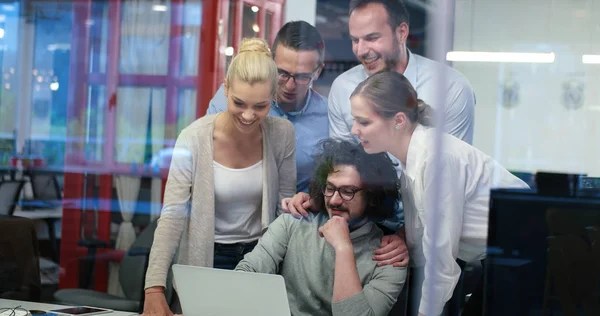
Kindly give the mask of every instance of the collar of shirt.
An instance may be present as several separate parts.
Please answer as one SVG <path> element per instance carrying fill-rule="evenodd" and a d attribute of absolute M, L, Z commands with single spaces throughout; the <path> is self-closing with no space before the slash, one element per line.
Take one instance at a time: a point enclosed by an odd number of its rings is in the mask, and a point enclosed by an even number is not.
<path fill-rule="evenodd" d="M 361 227 L 365 224 L 366 224 L 369 219 L 368 217 L 362 216 L 358 218 L 351 219 L 349 223 L 348 222 L 350 232 L 351 232 Z"/>
<path fill-rule="evenodd" d="M 408 61 L 407 66 L 403 74 L 409 81 L 413 86 L 416 85 L 416 80 L 418 71 L 418 67 L 417 56 L 412 54 L 408 48 L 407 49 L 407 55 Z"/>
<path fill-rule="evenodd" d="M 369 233 L 371 230 L 374 224 L 370 219 L 366 223 L 361 226 L 357 228 L 356 228 L 350 232 L 350 240 L 354 240 Z"/>
<path fill-rule="evenodd" d="M 402 166 L 405 174 L 409 179 L 414 179 L 418 170 L 424 159 L 426 142 L 426 133 L 428 128 L 420 124 L 418 124 L 413 133 L 408 148 L 406 164 Z"/>
<path fill-rule="evenodd" d="M 275 109 L 282 117 L 286 118 L 290 116 L 297 116 L 301 115 L 305 113 L 311 100 L 312 94 L 312 88 L 308 89 L 305 103 L 300 111 L 285 112 L 282 108 L 280 108 L 277 102 L 275 101 L 274 100 L 272 105 Z"/>

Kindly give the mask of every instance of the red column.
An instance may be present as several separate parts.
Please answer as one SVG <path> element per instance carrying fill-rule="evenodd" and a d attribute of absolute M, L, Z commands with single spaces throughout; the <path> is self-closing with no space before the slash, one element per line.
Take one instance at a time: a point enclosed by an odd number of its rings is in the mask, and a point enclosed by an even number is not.
<path fill-rule="evenodd" d="M 99 195 L 98 216 L 98 221 L 96 224 L 98 228 L 97 233 L 97 239 L 110 243 L 110 231 L 111 205 L 113 182 L 113 178 L 110 173 L 100 175 L 99 183 L 100 189 Z M 108 287 L 108 262 L 103 260 L 99 261 L 96 261 L 95 270 L 95 283 L 94 281 L 95 291 L 106 292 Z M 102 254 L 103 251 L 98 251 L 98 254 Z"/>
<path fill-rule="evenodd" d="M 85 128 L 84 122 L 87 91 L 87 86 L 85 78 L 88 67 L 88 48 L 89 30 L 85 22 L 90 18 L 91 0 L 73 0 L 73 20 L 71 46 L 70 73 L 70 83 L 68 89 L 67 118 L 67 139 L 79 139 L 72 142 L 67 142 L 65 150 L 65 171 L 71 166 L 81 165 L 84 161 L 82 136 Z M 77 243 L 80 238 L 81 208 L 75 207 L 63 207 L 60 255 L 60 262 L 64 272 L 59 279 L 59 288 L 76 288 L 78 284 L 78 262 Z M 64 200 L 79 200 L 84 196 L 83 187 L 83 175 L 78 173 L 64 172 Z"/>
<path fill-rule="evenodd" d="M 108 103 L 106 108 L 105 135 L 105 145 L 103 149 L 103 161 L 98 181 L 99 189 L 99 197 L 98 211 L 98 221 L 95 223 L 97 228 L 97 234 L 96 238 L 110 244 L 110 227 L 112 191 L 113 187 L 112 175 L 114 164 L 114 151 L 116 139 L 116 117 L 117 93 L 119 82 L 119 68 L 121 17 L 121 1 L 117 0 L 111 0 L 108 4 L 108 27 L 107 50 L 107 62 L 105 80 L 105 99 Z M 102 292 L 106 292 L 108 285 L 108 264 L 105 260 L 100 261 L 96 260 L 94 270 L 94 290 Z M 96 255 L 101 255 L 103 250 L 99 249 Z M 91 195 L 90 198 L 96 198 Z"/>
<path fill-rule="evenodd" d="M 116 119 L 117 91 L 119 83 L 119 63 L 120 45 L 121 3 L 117 0 L 111 0 L 109 3 L 108 22 L 107 55 L 107 66 L 105 80 L 105 89 L 106 95 L 105 99 L 108 103 L 106 115 L 105 132 L 105 144 L 103 154 L 103 160 L 104 164 L 108 169 L 112 167 L 114 159 L 114 150 L 116 138 Z"/>
<path fill-rule="evenodd" d="M 169 53 L 168 68 L 168 76 L 172 78 L 180 76 L 181 62 L 181 51 L 183 31 L 183 8 L 184 4 L 183 0 L 171 0 L 171 17 Z M 166 133 L 168 137 L 176 137 L 176 135 L 168 135 L 171 134 L 176 134 L 177 114 L 179 94 L 178 87 L 174 84 L 174 80 L 170 80 L 167 82 L 166 93 L 166 114 L 165 119 Z"/>
<path fill-rule="evenodd" d="M 201 32 L 201 41 L 202 39 L 201 51 L 199 54 L 199 64 L 197 94 L 197 109 L 196 113 L 198 117 L 204 116 L 208 107 L 208 104 L 212 97 L 218 86 L 216 80 L 217 73 L 218 47 L 218 27 L 219 7 L 226 1 L 204 1 L 203 6 Z"/>

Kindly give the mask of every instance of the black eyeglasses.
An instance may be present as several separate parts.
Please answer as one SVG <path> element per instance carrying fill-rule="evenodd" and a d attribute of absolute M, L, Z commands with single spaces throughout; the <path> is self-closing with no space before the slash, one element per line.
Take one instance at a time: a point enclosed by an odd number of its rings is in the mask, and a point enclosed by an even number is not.
<path fill-rule="evenodd" d="M 299 85 L 305 85 L 310 83 L 313 78 L 314 74 L 317 70 L 319 68 L 315 69 L 312 73 L 305 73 L 297 74 L 293 75 L 286 71 L 278 68 L 278 80 L 279 80 L 281 84 L 283 84 L 287 83 L 290 78 L 293 78 L 294 82 Z"/>
<path fill-rule="evenodd" d="M 336 187 L 334 185 L 328 184 L 323 189 L 323 194 L 327 197 L 331 197 L 336 193 L 334 192 L 338 192 L 341 198 L 346 201 L 351 201 L 354 197 L 356 193 L 363 190 L 362 188 L 358 188 L 350 186 L 346 186 Z"/>

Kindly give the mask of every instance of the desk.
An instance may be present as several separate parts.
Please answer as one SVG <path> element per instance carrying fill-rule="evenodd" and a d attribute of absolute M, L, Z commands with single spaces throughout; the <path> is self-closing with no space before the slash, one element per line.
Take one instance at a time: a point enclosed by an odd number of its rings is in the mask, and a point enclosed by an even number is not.
<path fill-rule="evenodd" d="M 0 308 L 6 308 L 4 307 L 13 308 L 20 305 L 22 309 L 23 308 L 29 310 L 40 310 L 47 311 L 55 309 L 64 308 L 69 306 L 40 303 L 21 301 L 14 300 L 0 299 Z M 101 314 L 103 315 L 124 316 L 139 315 L 136 313 L 115 311 L 115 312 L 107 314 Z"/>
<path fill-rule="evenodd" d="M 44 209 L 26 210 L 22 210 L 21 207 L 17 206 L 14 211 L 13 216 L 25 217 L 33 220 L 40 219 L 62 219 L 62 207 L 55 208 L 51 209 Z"/>

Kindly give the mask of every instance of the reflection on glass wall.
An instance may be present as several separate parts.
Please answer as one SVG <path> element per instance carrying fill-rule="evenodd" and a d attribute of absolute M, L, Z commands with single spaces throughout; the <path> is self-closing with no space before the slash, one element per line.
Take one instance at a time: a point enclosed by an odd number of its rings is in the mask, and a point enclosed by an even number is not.
<path fill-rule="evenodd" d="M 201 39 L 200 33 L 202 22 L 202 3 L 187 0 L 185 3 L 183 12 L 183 27 L 181 37 L 182 35 L 181 58 L 181 75 L 186 76 L 196 76 L 198 73 L 198 64 L 200 51 Z"/>
<path fill-rule="evenodd" d="M 116 133 L 118 139 L 115 143 L 115 160 L 119 163 L 149 164 L 153 152 L 157 152 L 163 147 L 164 131 L 165 93 L 165 88 L 127 87 L 120 87 L 118 90 Z"/>
<path fill-rule="evenodd" d="M 123 2 L 121 15 L 120 50 L 119 68 L 121 74 L 158 75 L 166 75 L 168 71 L 170 23 L 171 16 L 169 13 L 169 6 L 165 5 L 165 10 L 153 10 L 156 9 L 144 2 Z"/>
<path fill-rule="evenodd" d="M 242 32 L 242 37 L 245 38 L 254 37 L 258 36 L 260 29 L 258 23 L 258 13 L 259 9 L 257 6 L 243 5 Z"/>
<path fill-rule="evenodd" d="M 454 47 L 455 53 L 449 56 L 455 67 L 469 78 L 477 94 L 475 145 L 514 170 L 532 171 L 547 170 L 600 175 L 600 167 L 598 163 L 599 147 L 588 145 L 598 141 L 598 131 L 600 95 L 594 87 L 599 86 L 600 68 L 593 61 L 599 50 L 598 18 L 600 14 L 598 1 L 533 1 L 501 3 L 493 1 L 457 1 Z M 571 21 L 564 27 L 555 27 L 555 21 Z"/>
<path fill-rule="evenodd" d="M 177 122 L 176 126 L 177 135 L 184 128 L 191 124 L 196 117 L 196 104 L 197 92 L 192 89 L 181 89 L 179 92 L 179 101 L 177 113 Z"/>
<path fill-rule="evenodd" d="M 91 73 L 105 73 L 107 65 L 107 58 L 109 23 L 109 7 L 107 2 L 98 1 L 93 3 L 92 2 L 90 18 L 86 24 L 90 31 L 89 52 L 89 68 Z"/>
<path fill-rule="evenodd" d="M 109 295 L 107 301 L 128 301 L 117 309 L 139 312 L 146 260 L 156 221 L 162 211 L 164 191 L 175 144 L 180 132 L 204 114 L 243 38 L 260 36 L 270 41 L 290 13 L 281 8 L 290 5 L 304 5 L 306 0 L 16 0 L 0 0 L 0 309 L 5 298 L 72 305 L 91 305 L 87 291 Z M 600 0 L 559 1 L 537 0 L 507 1 L 481 0 L 431 1 L 405 0 L 411 17 L 405 44 L 411 55 L 403 72 L 415 87 L 418 95 L 460 129 L 472 127 L 474 153 L 488 155 L 533 188 L 526 192 L 497 192 L 490 208 L 485 197 L 477 201 L 485 205 L 478 231 L 482 237 L 488 229 L 494 246 L 485 250 L 489 259 L 488 276 L 499 281 L 493 288 L 497 315 L 515 315 L 511 302 L 524 303 L 523 315 L 537 315 L 547 310 L 557 315 L 598 315 L 600 286 L 598 239 L 600 179 Z M 335 80 L 352 71 L 353 81 L 338 88 L 347 104 L 354 85 L 372 75 L 359 65 L 367 59 L 381 60 L 388 67 L 397 67 L 395 38 L 377 46 L 378 35 L 368 37 L 364 56 L 357 56 L 350 35 L 348 1 L 315 0 L 316 12 L 308 12 L 305 20 L 314 21 L 325 42 L 325 65 L 318 79 L 307 80 L 313 65 L 306 70 L 304 87 L 322 95 L 324 112 Z M 538 188 L 540 170 L 588 175 L 569 179 L 571 187 L 587 183 L 591 194 L 578 196 L 572 192 L 550 196 Z M 421 200 L 436 201 L 446 189 L 465 188 L 454 178 L 439 182 L 440 188 Z M 351 138 L 353 120 L 349 104 L 340 126 L 348 128 L 347 137 Z M 462 269 L 483 275 L 479 257 Z M 16 289 L 21 273 L 28 273 L 27 286 Z M 438 5 L 448 5 L 448 17 L 438 12 Z M 129 272 L 136 285 L 122 285 Z M 297 75 L 285 85 L 301 86 Z M 473 178 L 472 165 L 466 164 L 467 175 Z M 402 188 L 413 188 L 405 176 Z M 137 268 L 121 273 L 130 262 Z M 380 20 L 382 26 L 388 31 L 389 20 Z M 64 289 L 86 290 L 73 295 Z M 441 73 L 441 63 L 452 67 Z M 438 209 L 445 211 L 451 207 L 449 202 Z M 432 155 L 444 163 L 445 155 Z M 457 138 L 469 139 L 455 130 Z M 474 115 L 467 113 L 474 103 Z M 84 301 L 72 300 L 80 294 Z M 33 263 L 24 268 L 19 262 Z M 290 116 L 306 114 L 293 111 Z"/>
<path fill-rule="evenodd" d="M 19 36 L 18 32 L 20 4 L 16 2 L 3 4 L 0 8 L 0 68 L 1 72 L 0 83 L 0 166 L 9 165 L 10 155 L 16 151 L 16 133 L 18 114 L 18 101 L 20 96 L 18 92 L 19 82 L 21 81 L 20 70 L 18 66 L 18 60 Z"/>
<path fill-rule="evenodd" d="M 50 154 L 48 163 L 63 163 L 64 141 L 67 135 L 67 107 L 69 80 L 69 64 L 70 56 L 72 15 L 70 3 L 57 4 L 45 2 L 35 2 L 31 8 L 35 21 L 33 51 L 33 62 L 31 91 L 31 124 L 30 139 L 25 150 L 26 154 L 35 155 Z"/>
<path fill-rule="evenodd" d="M 89 101 L 88 108 L 91 114 L 86 117 L 86 122 L 87 130 L 86 137 L 85 156 L 86 160 L 100 162 L 103 158 L 105 139 L 104 127 L 106 122 L 105 118 L 106 110 L 106 100 L 105 102 L 106 93 L 105 86 L 101 85 L 89 85 L 87 89 L 89 96 Z"/>
<path fill-rule="evenodd" d="M 229 2 L 227 25 L 227 43 L 225 48 L 223 52 L 225 54 L 226 58 L 225 66 L 225 70 L 227 70 L 233 58 L 234 54 L 234 41 L 235 15 L 236 13 L 235 8 L 235 4 L 234 0 Z"/>
<path fill-rule="evenodd" d="M 127 252 L 142 231 L 156 219 L 162 207 L 162 190 L 169 165 L 171 150 L 179 133 L 200 115 L 198 99 L 215 91 L 198 89 L 203 67 L 201 50 L 216 47 L 201 40 L 205 4 L 200 0 L 168 1 L 130 0 L 125 1 L 3 1 L 0 5 L 0 183 L 0 249 L 0 308 L 5 307 L 2 299 L 8 298 L 78 305 L 68 293 L 57 291 L 59 287 L 87 289 L 119 296 L 124 295 L 119 279 L 119 261 L 108 263 L 100 259 L 103 251 Z M 34 241 L 37 246 L 28 253 L 39 266 L 27 272 L 33 289 L 7 293 L 11 284 L 20 286 L 5 273 L 13 260 L 22 260 L 4 248 L 16 239 L 5 240 L 6 224 L 39 239 L 33 240 L 23 238 L 19 246 L 28 249 Z M 13 197 L 8 189 L 13 183 L 20 186 Z M 145 272 L 139 268 L 140 281 Z M 11 273 L 17 278 L 20 272 Z"/>
<path fill-rule="evenodd" d="M 274 40 L 274 38 L 271 38 L 272 26 L 273 15 L 272 13 L 267 11 L 265 14 L 265 30 L 264 35 L 265 33 L 265 40 L 266 38 L 269 43 L 272 43 L 272 40 Z"/>

